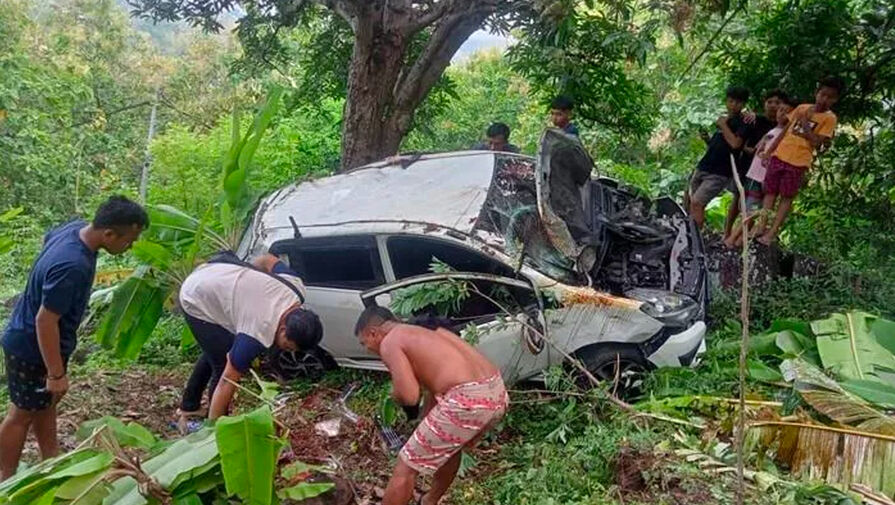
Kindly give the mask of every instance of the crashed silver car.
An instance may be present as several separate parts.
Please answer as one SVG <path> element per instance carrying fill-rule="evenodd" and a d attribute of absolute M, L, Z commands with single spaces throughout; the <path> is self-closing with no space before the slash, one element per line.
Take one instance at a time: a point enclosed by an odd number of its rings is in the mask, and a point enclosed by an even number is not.
<path fill-rule="evenodd" d="M 272 367 L 286 377 L 332 363 L 347 367 L 384 370 L 384 364 L 362 346 L 352 331 L 359 313 L 370 304 L 389 306 L 423 324 L 433 317 L 471 342 L 500 367 L 508 383 L 538 377 L 546 368 L 564 362 L 560 350 L 578 357 L 598 378 L 633 377 L 650 368 L 693 366 L 704 349 L 707 278 L 700 233 L 678 205 L 667 197 L 651 202 L 607 179 L 592 178 L 593 163 L 578 140 L 555 129 L 545 132 L 537 158 L 503 152 L 473 151 L 395 157 L 338 175 L 283 187 L 262 201 L 238 250 L 244 257 L 269 251 L 283 258 L 305 280 L 308 306 L 320 315 L 324 326 L 323 355 L 277 354 Z"/>

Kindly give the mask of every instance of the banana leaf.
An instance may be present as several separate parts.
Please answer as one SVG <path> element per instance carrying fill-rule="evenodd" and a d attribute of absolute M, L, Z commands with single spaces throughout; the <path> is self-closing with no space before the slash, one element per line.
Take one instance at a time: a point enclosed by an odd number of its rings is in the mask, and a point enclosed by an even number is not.
<path fill-rule="evenodd" d="M 779 366 L 787 382 L 792 382 L 794 388 L 808 405 L 821 414 L 837 422 L 871 432 L 895 435 L 895 419 L 876 409 L 860 398 L 846 391 L 835 381 L 824 375 L 820 369 L 802 360 L 786 360 Z"/>
<path fill-rule="evenodd" d="M 237 496 L 247 505 L 270 505 L 273 497 L 273 486 L 276 469 L 276 462 L 282 443 L 276 437 L 273 417 L 269 408 L 265 406 L 247 414 L 233 417 L 223 417 L 217 421 L 215 428 L 223 475 L 228 496 Z"/>
<path fill-rule="evenodd" d="M 889 351 L 890 353 L 895 354 L 895 322 L 882 318 L 878 318 L 873 323 L 871 327 L 872 332 L 876 338 L 877 342 Z"/>
<path fill-rule="evenodd" d="M 39 479 L 34 480 L 9 495 L 8 500 L 9 505 L 27 505 L 39 500 L 52 488 L 54 497 L 59 485 L 70 478 L 93 474 L 109 467 L 113 459 L 112 455 L 107 453 L 98 453 L 89 458 L 48 474 Z"/>
<path fill-rule="evenodd" d="M 845 390 L 869 402 L 882 408 L 891 409 L 895 409 L 895 387 L 889 385 L 885 383 L 865 380 L 849 380 L 839 383 Z"/>
<path fill-rule="evenodd" d="M 869 380 L 884 381 L 884 377 L 892 377 L 895 372 L 895 356 L 885 347 L 881 345 L 871 330 L 872 325 L 879 319 L 875 316 L 857 310 L 843 314 L 833 314 L 829 318 L 812 322 L 812 330 L 817 337 L 817 345 L 820 357 L 824 367 L 843 379 Z"/>
<path fill-rule="evenodd" d="M 335 484 L 331 482 L 312 483 L 306 482 L 302 482 L 294 486 L 277 491 L 277 496 L 281 499 L 287 499 L 300 501 L 316 497 L 329 491 L 335 488 Z"/>
<path fill-rule="evenodd" d="M 805 334 L 790 330 L 782 330 L 776 334 L 775 342 L 777 346 L 785 355 L 789 356 L 798 357 L 808 362 L 819 366 L 821 362 L 817 347 L 816 341 L 814 337 L 810 337 Z"/>
<path fill-rule="evenodd" d="M 229 248 L 226 240 L 206 227 L 201 220 L 169 205 L 152 205 L 147 208 L 151 224 L 144 238 L 170 248 L 185 248 L 195 243 L 201 231 L 203 235 L 208 237 L 219 250 Z"/>
<path fill-rule="evenodd" d="M 103 347 L 114 351 L 116 356 L 127 359 L 133 359 L 138 356 L 143 345 L 155 328 L 162 313 L 164 302 L 168 295 L 169 290 L 155 282 L 149 277 L 148 268 L 144 266 L 137 269 L 134 275 L 116 288 L 110 305 L 96 334 L 96 338 Z"/>
<path fill-rule="evenodd" d="M 63 501 L 67 505 L 95 505 L 100 504 L 105 497 L 111 492 L 111 486 L 105 480 L 107 473 L 105 469 L 92 474 L 89 474 L 69 479 L 56 490 L 55 499 Z"/>
<path fill-rule="evenodd" d="M 75 433 L 78 440 L 83 440 L 90 436 L 97 429 L 103 427 L 108 427 L 112 435 L 122 447 L 137 447 L 147 449 L 151 449 L 158 441 L 154 435 L 147 429 L 138 423 L 132 422 L 126 424 L 119 419 L 112 416 L 105 416 L 101 418 L 84 422 Z"/>
<path fill-rule="evenodd" d="M 764 421 L 750 424 L 747 433 L 750 442 L 765 451 L 773 450 L 776 461 L 790 469 L 791 473 L 804 479 L 818 480 L 844 486 L 854 483 L 864 484 L 890 497 L 895 496 L 895 472 L 891 471 L 895 464 L 895 437 L 852 429 L 810 424 L 778 421 Z"/>
<path fill-rule="evenodd" d="M 214 431 L 210 429 L 204 429 L 177 441 L 160 454 L 146 461 L 142 465 L 143 470 L 164 488 L 170 491 L 174 482 L 182 475 L 203 467 L 218 457 L 218 451 Z M 136 480 L 130 477 L 124 477 L 115 481 L 112 485 L 112 492 L 103 500 L 103 505 L 143 505 L 148 503 L 147 499 L 140 493 Z"/>
<path fill-rule="evenodd" d="M 23 488 L 30 485 L 35 482 L 40 481 L 48 476 L 96 456 L 99 452 L 88 448 L 84 448 L 49 459 L 27 469 L 17 473 L 12 477 L 0 483 L 0 504 L 8 503 L 10 496 L 18 492 Z"/>
<path fill-rule="evenodd" d="M 173 255 L 170 250 L 161 244 L 144 239 L 133 243 L 131 250 L 132 253 L 138 260 L 155 268 L 162 269 L 168 268 L 173 260 Z"/>
<path fill-rule="evenodd" d="M 257 114 L 252 125 L 244 137 L 233 145 L 225 158 L 223 180 L 223 186 L 227 201 L 231 209 L 238 209 L 242 200 L 248 195 L 247 183 L 248 171 L 255 153 L 266 130 L 279 108 L 284 89 L 276 85 L 269 93 L 266 101 Z M 233 137 L 234 142 L 238 136 L 237 132 Z M 236 122 L 233 127 L 238 127 Z"/>

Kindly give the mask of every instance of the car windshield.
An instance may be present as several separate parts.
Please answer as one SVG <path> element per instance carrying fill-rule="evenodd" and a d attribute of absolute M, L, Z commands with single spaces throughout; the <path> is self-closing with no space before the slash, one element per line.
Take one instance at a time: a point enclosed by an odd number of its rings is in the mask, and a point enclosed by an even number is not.
<path fill-rule="evenodd" d="M 530 158 L 511 155 L 496 155 L 494 173 L 488 195 L 476 223 L 474 231 L 483 236 L 491 243 L 499 243 L 508 255 L 515 258 L 522 256 L 525 262 L 545 274 L 559 280 L 576 283 L 571 262 L 552 246 L 540 220 L 537 208 L 536 173 L 536 161 Z"/>

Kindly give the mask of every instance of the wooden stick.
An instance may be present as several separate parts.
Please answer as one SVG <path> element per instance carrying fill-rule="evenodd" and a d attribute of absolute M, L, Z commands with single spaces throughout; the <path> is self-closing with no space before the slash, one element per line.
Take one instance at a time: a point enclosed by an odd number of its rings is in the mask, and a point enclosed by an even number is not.
<path fill-rule="evenodd" d="M 744 472 L 745 464 L 744 449 L 746 422 L 745 412 L 746 404 L 745 393 L 746 379 L 746 363 L 748 354 L 749 342 L 749 245 L 750 234 L 749 230 L 743 222 L 742 245 L 741 302 L 740 313 L 742 332 L 738 371 L 739 395 L 737 425 L 735 436 L 736 452 L 737 486 L 736 501 L 737 505 L 743 505 L 745 501 L 746 486 Z M 730 162 L 734 181 L 738 190 L 740 213 L 745 219 L 746 213 L 746 201 L 745 190 L 738 172 L 733 154 L 730 154 Z"/>

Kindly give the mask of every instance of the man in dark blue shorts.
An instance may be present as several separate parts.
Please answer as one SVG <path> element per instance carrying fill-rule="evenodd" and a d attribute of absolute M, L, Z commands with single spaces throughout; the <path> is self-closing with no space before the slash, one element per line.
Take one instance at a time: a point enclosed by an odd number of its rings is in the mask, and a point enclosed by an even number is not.
<path fill-rule="evenodd" d="M 70 387 L 66 372 L 68 359 L 76 346 L 76 331 L 85 313 L 94 277 L 97 254 L 100 248 L 114 255 L 125 253 L 148 225 L 148 216 L 139 205 L 121 196 L 113 196 L 100 206 L 91 223 L 79 220 L 69 222 L 52 230 L 45 235 L 43 248 L 31 270 L 25 291 L 17 303 L 2 339 L 11 404 L 0 429 L 0 481 L 12 476 L 16 471 L 28 431 L 33 427 L 43 459 L 50 458 L 59 453 L 56 432 L 56 405 Z"/>

